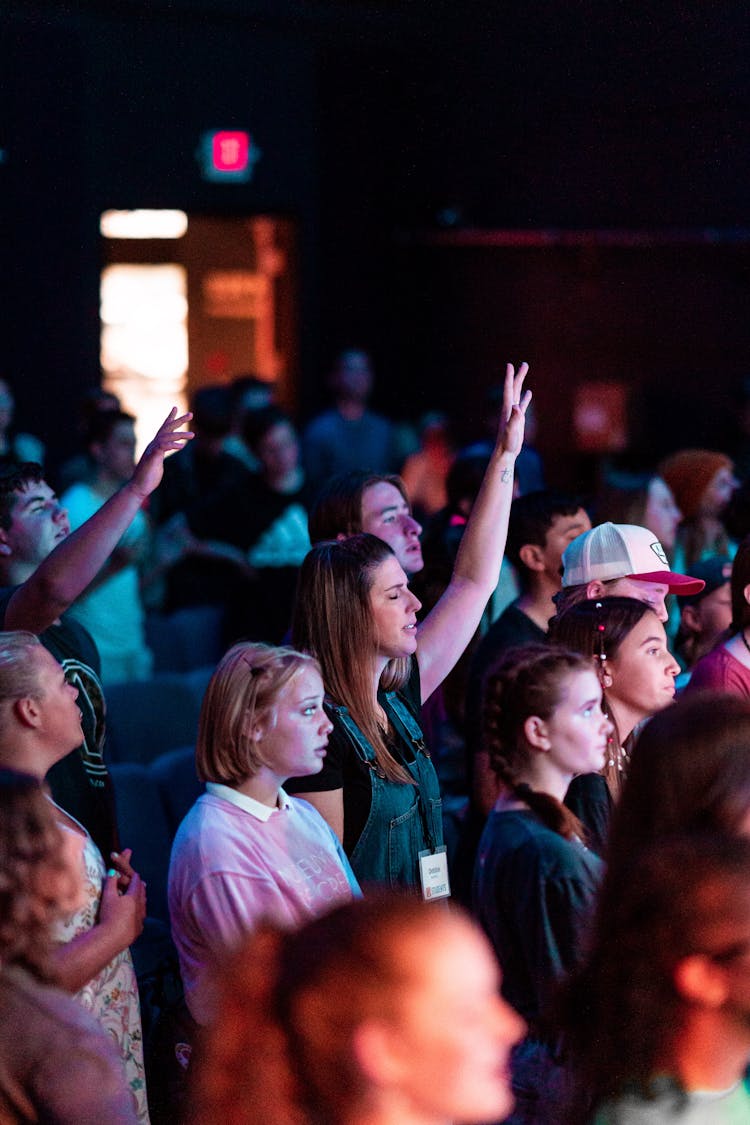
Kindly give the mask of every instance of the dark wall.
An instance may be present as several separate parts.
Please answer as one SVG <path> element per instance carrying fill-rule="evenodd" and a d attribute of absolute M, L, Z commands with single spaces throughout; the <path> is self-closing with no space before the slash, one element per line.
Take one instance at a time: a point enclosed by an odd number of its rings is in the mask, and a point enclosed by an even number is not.
<path fill-rule="evenodd" d="M 314 317 L 315 297 L 311 279 L 315 267 L 317 212 L 314 61 L 312 51 L 300 38 L 245 19 L 207 20 L 203 14 L 160 11 L 158 3 L 147 16 L 114 5 L 97 10 L 72 5 L 63 16 L 43 6 L 19 6 L 6 16 L 0 33 L 5 159 L 0 167 L 1 203 L 6 234 L 3 250 L 4 308 L 9 311 L 2 348 L 2 368 L 17 390 L 19 421 L 47 438 L 54 449 L 69 446 L 74 404 L 80 391 L 98 381 L 100 243 L 98 217 L 106 208 L 174 207 L 205 214 L 246 214 L 269 209 L 298 219 L 304 257 L 303 286 L 306 318 Z M 201 178 L 196 152 L 204 130 L 235 127 L 249 129 L 263 153 L 250 184 L 210 184 Z"/>
<path fill-rule="evenodd" d="M 441 222 L 468 227 L 748 228 L 750 71 L 747 5 L 670 3 L 642 6 L 554 0 L 523 6 L 414 1 L 409 4 L 227 0 L 164 0 L 88 3 L 12 3 L 0 15 L 0 72 L 5 160 L 0 166 L 0 214 L 3 220 L 3 308 L 9 312 L 0 352 L 2 366 L 17 387 L 23 422 L 65 445 L 73 398 L 98 375 L 98 214 L 105 206 L 174 205 L 215 215 L 272 208 L 300 221 L 302 407 L 309 412 L 322 401 L 321 376 L 335 348 L 356 341 L 373 348 L 380 372 L 380 404 L 396 413 L 415 413 L 432 400 L 474 400 L 506 354 L 518 359 L 520 346 L 545 376 L 557 326 L 542 302 L 546 287 L 566 282 L 568 266 L 542 283 L 538 266 L 530 261 L 511 288 L 501 265 L 426 247 Z M 670 380 L 685 351 L 667 345 L 680 337 L 681 304 L 669 290 L 670 273 L 603 279 L 610 315 L 601 318 L 591 286 L 571 284 L 560 351 L 609 357 L 613 368 L 631 368 L 630 353 L 669 350 Z M 721 398 L 724 372 L 748 369 L 745 340 L 718 306 L 729 288 L 733 315 L 744 317 L 746 264 L 738 250 L 734 281 L 711 288 L 713 267 L 693 277 L 684 311 L 696 372 L 723 339 L 725 362 L 715 382 Z M 251 185 L 211 186 L 200 180 L 193 153 L 204 128 L 247 124 L 264 152 Z M 647 326 L 627 348 L 631 308 L 648 308 Z M 509 304 L 524 309 L 509 319 L 500 314 Z M 556 385 L 549 381 L 539 396 L 543 405 Z M 660 362 L 652 379 L 668 387 Z"/>

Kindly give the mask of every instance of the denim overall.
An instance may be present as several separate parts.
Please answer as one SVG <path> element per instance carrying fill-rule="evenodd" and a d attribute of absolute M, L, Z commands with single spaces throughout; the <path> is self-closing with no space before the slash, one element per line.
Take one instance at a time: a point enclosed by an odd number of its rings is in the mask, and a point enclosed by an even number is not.
<path fill-rule="evenodd" d="M 395 782 L 384 777 L 373 749 L 351 717 L 346 707 L 327 703 L 332 720 L 338 720 L 348 735 L 359 757 L 368 767 L 371 785 L 371 807 L 364 829 L 350 857 L 351 865 L 360 883 L 420 889 L 419 852 L 426 849 L 433 850 L 443 844 L 442 806 L 437 775 L 425 747 L 422 731 L 410 710 L 395 692 L 388 692 L 380 696 L 399 743 L 413 751 L 414 760 L 402 762 L 415 781 L 415 785 Z"/>

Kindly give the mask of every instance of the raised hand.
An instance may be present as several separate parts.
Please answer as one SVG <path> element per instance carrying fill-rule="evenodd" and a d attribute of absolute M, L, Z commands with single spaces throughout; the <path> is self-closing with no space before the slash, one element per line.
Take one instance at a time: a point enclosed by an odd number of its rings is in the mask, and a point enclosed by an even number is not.
<path fill-rule="evenodd" d="M 168 453 L 182 449 L 194 436 L 193 432 L 178 428 L 192 419 L 192 413 L 187 413 L 181 416 L 177 416 L 177 408 L 173 407 L 140 458 L 129 485 L 145 500 L 156 488 L 162 480 L 164 458 Z"/>
<path fill-rule="evenodd" d="M 530 366 L 525 362 L 521 362 L 517 372 L 511 363 L 507 364 L 504 384 L 502 417 L 497 442 L 504 451 L 515 454 L 519 453 L 522 447 L 525 427 L 525 414 L 532 397 L 531 390 L 522 388 Z"/>

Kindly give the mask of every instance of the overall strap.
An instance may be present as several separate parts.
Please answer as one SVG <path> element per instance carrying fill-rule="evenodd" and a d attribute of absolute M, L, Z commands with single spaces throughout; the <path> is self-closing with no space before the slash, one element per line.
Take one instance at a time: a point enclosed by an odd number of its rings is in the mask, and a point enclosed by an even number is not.
<path fill-rule="evenodd" d="M 330 713 L 338 719 L 351 740 L 359 757 L 372 769 L 379 769 L 375 752 L 373 748 L 351 716 L 346 706 L 338 704 L 326 698 L 325 705 Z"/>
<path fill-rule="evenodd" d="M 436 841 L 427 811 L 430 803 L 429 783 L 427 779 L 428 773 L 434 773 L 421 728 L 413 714 L 403 699 L 395 692 L 386 692 L 385 697 L 389 706 L 392 720 L 402 738 L 411 743 L 414 754 L 413 762 L 403 762 L 417 785 L 419 814 L 425 838 L 430 850 L 434 850 Z"/>
<path fill-rule="evenodd" d="M 385 693 L 385 697 L 392 711 L 392 716 L 396 721 L 396 726 L 400 728 L 400 732 L 407 742 L 411 742 L 415 750 L 429 755 L 426 747 L 422 730 L 412 712 L 407 705 L 396 692 L 390 691 Z"/>

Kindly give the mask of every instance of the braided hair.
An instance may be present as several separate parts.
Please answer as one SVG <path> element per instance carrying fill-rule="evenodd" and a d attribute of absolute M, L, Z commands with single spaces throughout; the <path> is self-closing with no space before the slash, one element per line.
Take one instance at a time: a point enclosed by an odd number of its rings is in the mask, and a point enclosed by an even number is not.
<path fill-rule="evenodd" d="M 521 780 L 529 761 L 531 751 L 524 732 L 524 723 L 533 716 L 548 720 L 562 700 L 566 680 L 573 674 L 592 671 L 590 660 L 579 654 L 562 648 L 545 645 L 533 645 L 509 650 L 499 663 L 490 668 L 484 679 L 482 723 L 482 740 L 494 772 L 507 791 L 530 808 L 546 826 L 565 838 L 585 838 L 585 829 L 576 816 L 553 795 L 535 790 L 526 782 Z"/>

